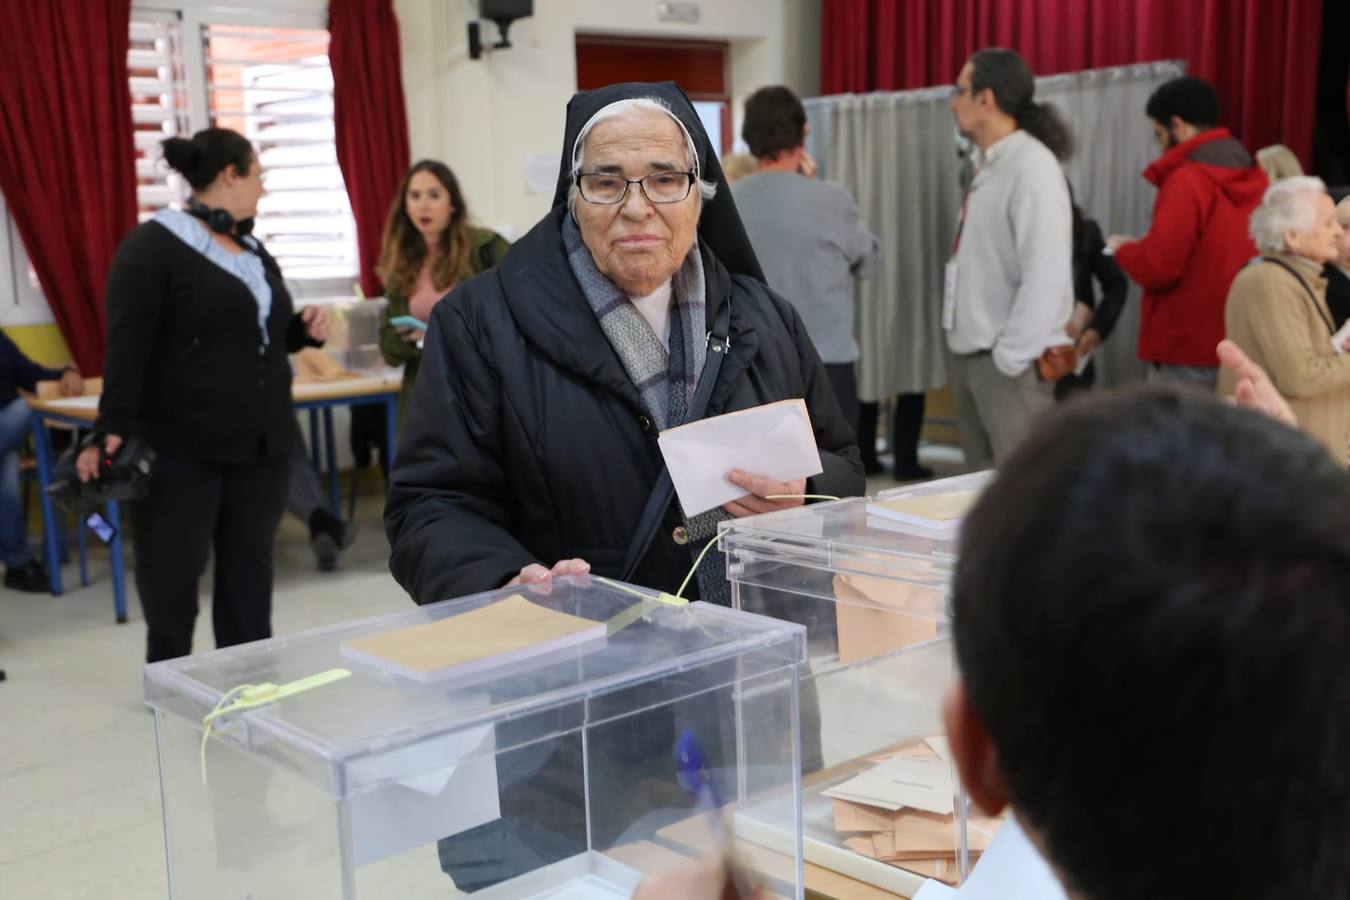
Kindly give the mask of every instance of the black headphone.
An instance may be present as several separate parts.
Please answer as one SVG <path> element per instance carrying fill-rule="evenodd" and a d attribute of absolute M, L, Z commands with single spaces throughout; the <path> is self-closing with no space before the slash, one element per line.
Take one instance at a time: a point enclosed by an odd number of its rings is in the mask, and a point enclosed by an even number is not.
<path fill-rule="evenodd" d="M 195 198 L 189 197 L 187 201 L 187 208 L 189 213 L 205 222 L 212 231 L 221 234 L 233 234 L 239 237 L 247 236 L 252 230 L 254 223 L 253 218 L 236 221 L 231 213 L 224 209 L 208 207 Z"/>

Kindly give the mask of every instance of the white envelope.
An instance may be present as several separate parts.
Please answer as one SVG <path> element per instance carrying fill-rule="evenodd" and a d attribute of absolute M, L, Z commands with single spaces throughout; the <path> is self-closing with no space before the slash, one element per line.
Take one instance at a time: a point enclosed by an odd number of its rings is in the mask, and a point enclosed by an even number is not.
<path fill-rule="evenodd" d="M 726 480 L 727 471 L 738 469 L 781 482 L 787 482 L 819 474 L 823 469 L 806 406 L 802 399 L 782 401 L 697 421 L 666 430 L 660 434 L 658 441 L 685 516 L 693 516 L 745 496 L 748 492 Z"/>

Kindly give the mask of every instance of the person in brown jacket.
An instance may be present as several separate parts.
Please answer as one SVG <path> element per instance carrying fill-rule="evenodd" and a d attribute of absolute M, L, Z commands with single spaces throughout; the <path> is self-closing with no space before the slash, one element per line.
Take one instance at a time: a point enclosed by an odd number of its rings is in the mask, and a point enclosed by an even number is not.
<path fill-rule="evenodd" d="M 1341 228 L 1331 199 L 1319 178 L 1298 177 L 1281 180 L 1269 188 L 1251 218 L 1250 232 L 1262 255 L 1238 273 L 1229 292 L 1225 316 L 1227 336 L 1269 374 L 1275 386 L 1289 402 L 1301 428 L 1321 442 L 1342 466 L 1350 466 L 1350 352 L 1350 339 L 1339 335 L 1327 301 L 1327 281 L 1322 268 L 1337 257 Z M 1220 397 L 1234 394 L 1234 377 L 1224 370 L 1217 385 Z"/>

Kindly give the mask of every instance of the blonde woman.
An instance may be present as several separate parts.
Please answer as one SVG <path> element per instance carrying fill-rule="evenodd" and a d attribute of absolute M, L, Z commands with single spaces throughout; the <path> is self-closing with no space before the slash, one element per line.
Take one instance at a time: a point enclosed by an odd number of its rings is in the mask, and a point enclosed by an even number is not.
<path fill-rule="evenodd" d="M 404 176 L 384 228 L 379 272 L 385 286 L 387 304 L 380 331 L 380 348 L 389 365 L 404 365 L 403 383 L 398 403 L 400 422 L 420 364 L 422 339 L 434 305 L 457 283 L 497 265 L 508 250 L 508 243 L 498 233 L 469 224 L 468 212 L 455 175 L 441 162 L 424 159 L 414 164 Z"/>

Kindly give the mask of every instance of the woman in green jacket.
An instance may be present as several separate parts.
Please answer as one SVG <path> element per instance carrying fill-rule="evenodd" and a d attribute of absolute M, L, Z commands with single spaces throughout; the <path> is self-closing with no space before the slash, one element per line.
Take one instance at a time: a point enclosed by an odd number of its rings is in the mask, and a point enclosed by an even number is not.
<path fill-rule="evenodd" d="M 379 272 L 384 283 L 387 302 L 380 330 L 380 348 L 389 365 L 404 365 L 404 375 L 398 403 L 400 425 L 421 358 L 421 344 L 432 307 L 459 282 L 497 265 L 508 250 L 508 242 L 495 232 L 470 225 L 466 206 L 455 175 L 441 162 L 422 159 L 407 171 L 385 224 Z M 419 321 L 421 327 L 394 324 L 393 320 L 409 316 Z"/>

